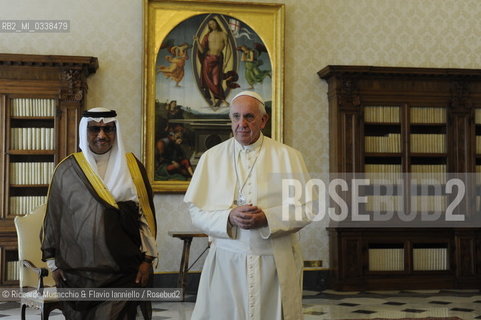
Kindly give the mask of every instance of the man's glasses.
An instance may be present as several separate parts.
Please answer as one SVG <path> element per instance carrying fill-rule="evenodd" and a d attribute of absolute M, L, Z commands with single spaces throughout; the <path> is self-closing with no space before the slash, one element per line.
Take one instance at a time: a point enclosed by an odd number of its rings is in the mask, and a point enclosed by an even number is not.
<path fill-rule="evenodd" d="M 101 130 L 106 134 L 114 133 L 116 130 L 116 126 L 87 126 L 88 131 L 91 133 L 96 134 L 100 133 Z"/>

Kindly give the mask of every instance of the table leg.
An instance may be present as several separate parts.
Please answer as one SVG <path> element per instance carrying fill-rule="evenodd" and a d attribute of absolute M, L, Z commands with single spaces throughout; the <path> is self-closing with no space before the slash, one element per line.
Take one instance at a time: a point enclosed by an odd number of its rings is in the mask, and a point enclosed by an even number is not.
<path fill-rule="evenodd" d="M 182 288 L 183 292 L 182 301 L 186 300 L 185 299 L 185 294 L 187 283 L 185 278 L 186 278 L 187 273 L 189 265 L 189 258 L 190 248 L 193 237 L 187 237 L 183 238 L 184 243 L 183 245 L 183 249 L 180 267 L 178 281 L 178 288 Z"/>

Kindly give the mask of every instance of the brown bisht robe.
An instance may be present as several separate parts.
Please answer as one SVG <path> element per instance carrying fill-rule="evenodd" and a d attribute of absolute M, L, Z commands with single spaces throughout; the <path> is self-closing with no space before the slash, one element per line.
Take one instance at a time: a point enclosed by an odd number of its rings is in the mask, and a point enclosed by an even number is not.
<path fill-rule="evenodd" d="M 131 201 L 117 203 L 118 208 L 111 205 L 100 196 L 72 154 L 59 164 L 56 170 L 49 189 L 48 203 L 44 226 L 42 247 L 43 259 L 55 258 L 56 266 L 64 271 L 66 279 L 60 287 L 69 288 L 108 288 L 139 287 L 135 282 L 136 275 L 142 259 L 139 225 L 140 214 L 137 204 Z M 109 301 L 100 303 L 96 301 L 70 301 L 65 303 L 64 312 L 67 319 L 135 319 L 137 301 Z M 153 213 L 152 193 L 143 166 L 137 161 L 148 196 L 149 204 Z"/>

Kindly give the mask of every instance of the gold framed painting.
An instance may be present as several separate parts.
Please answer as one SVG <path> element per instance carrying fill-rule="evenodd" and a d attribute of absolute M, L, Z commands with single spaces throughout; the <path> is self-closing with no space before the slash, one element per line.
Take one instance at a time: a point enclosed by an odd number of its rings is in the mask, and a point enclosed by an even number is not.
<path fill-rule="evenodd" d="M 201 154 L 211 147 L 232 137 L 229 118 L 229 101 L 236 94 L 244 90 L 252 90 L 263 96 L 270 119 L 263 134 L 282 142 L 282 118 L 284 65 L 284 5 L 230 2 L 178 0 L 174 1 L 144 0 L 144 68 L 143 159 L 155 192 L 185 192 Z"/>

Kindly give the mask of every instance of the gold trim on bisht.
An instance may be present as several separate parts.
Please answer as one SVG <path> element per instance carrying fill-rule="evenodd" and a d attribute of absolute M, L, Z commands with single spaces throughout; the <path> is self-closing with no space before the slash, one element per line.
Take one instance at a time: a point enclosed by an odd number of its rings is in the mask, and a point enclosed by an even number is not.
<path fill-rule="evenodd" d="M 114 198 L 98 175 L 93 171 L 87 160 L 82 152 L 76 152 L 78 153 L 73 153 L 73 155 L 80 166 L 82 170 L 93 187 L 98 195 L 105 201 L 112 206 L 118 209 L 119 208 Z"/>
<path fill-rule="evenodd" d="M 129 169 L 134 183 L 136 187 L 138 196 L 139 204 L 146 219 L 148 225 L 155 238 L 157 233 L 154 214 L 150 204 L 148 193 L 140 170 L 138 166 L 137 160 L 132 153 L 127 153 L 126 156 Z"/>

